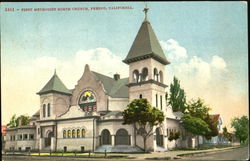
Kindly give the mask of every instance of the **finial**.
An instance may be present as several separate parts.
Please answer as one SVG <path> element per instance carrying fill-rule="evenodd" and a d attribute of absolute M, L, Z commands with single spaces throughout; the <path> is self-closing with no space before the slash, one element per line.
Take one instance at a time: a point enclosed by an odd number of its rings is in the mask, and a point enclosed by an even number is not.
<path fill-rule="evenodd" d="M 147 21 L 147 13 L 149 9 L 147 6 L 147 3 L 145 1 L 145 9 L 144 7 L 143 12 L 145 12 L 145 21 Z"/>
<path fill-rule="evenodd" d="M 56 69 L 54 69 L 54 75 L 56 75 Z"/>

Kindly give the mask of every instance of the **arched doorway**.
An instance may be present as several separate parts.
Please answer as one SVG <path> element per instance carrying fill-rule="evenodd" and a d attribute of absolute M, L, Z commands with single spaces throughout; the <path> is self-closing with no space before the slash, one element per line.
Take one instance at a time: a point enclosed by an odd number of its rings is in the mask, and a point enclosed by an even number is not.
<path fill-rule="evenodd" d="M 101 145 L 110 145 L 111 143 L 111 136 L 109 130 L 105 129 L 104 129 L 101 134 Z"/>
<path fill-rule="evenodd" d="M 48 133 L 47 131 L 47 137 L 45 139 L 45 147 L 50 146 L 51 146 L 51 139 L 54 135 L 53 132 L 49 131 Z"/>
<path fill-rule="evenodd" d="M 129 136 L 127 130 L 123 129 L 119 129 L 116 133 L 115 140 L 115 145 L 130 145 L 130 134 Z"/>
<path fill-rule="evenodd" d="M 161 135 L 159 126 L 156 130 L 156 142 L 157 146 L 163 146 L 163 135 Z"/>

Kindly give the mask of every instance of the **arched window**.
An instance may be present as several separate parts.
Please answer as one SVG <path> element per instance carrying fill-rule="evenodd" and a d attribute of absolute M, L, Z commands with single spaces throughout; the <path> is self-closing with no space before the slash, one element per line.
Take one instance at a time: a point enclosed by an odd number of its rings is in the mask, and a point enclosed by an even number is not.
<path fill-rule="evenodd" d="M 154 68 L 154 80 L 158 81 L 158 72 L 156 68 Z"/>
<path fill-rule="evenodd" d="M 82 129 L 82 137 L 85 137 L 86 135 L 86 130 L 84 129 Z"/>
<path fill-rule="evenodd" d="M 160 103 L 161 111 L 163 106 L 162 98 L 162 94 L 160 97 Z"/>
<path fill-rule="evenodd" d="M 147 81 L 148 79 L 148 69 L 147 68 L 143 68 L 142 73 L 142 81 Z"/>
<path fill-rule="evenodd" d="M 66 130 L 64 130 L 63 133 L 63 138 L 67 138 L 66 137 L 67 133 L 66 135 Z"/>
<path fill-rule="evenodd" d="M 68 130 L 67 135 L 68 138 L 71 138 L 71 130 Z"/>
<path fill-rule="evenodd" d="M 139 71 L 138 70 L 134 70 L 133 75 L 133 81 L 134 83 L 138 83 L 139 81 Z"/>
<path fill-rule="evenodd" d="M 50 117 L 50 103 L 48 103 L 47 108 L 47 116 Z"/>
<path fill-rule="evenodd" d="M 74 130 L 72 130 L 72 138 L 75 138 L 76 134 L 76 131 Z"/>
<path fill-rule="evenodd" d="M 163 82 L 163 72 L 161 70 L 159 73 L 159 80 L 162 84 Z"/>
<path fill-rule="evenodd" d="M 47 105 L 43 104 L 43 117 L 47 116 L 46 115 L 46 106 Z"/>
<path fill-rule="evenodd" d="M 158 107 L 158 95 L 156 93 L 156 107 Z"/>
<path fill-rule="evenodd" d="M 77 129 L 77 138 L 80 138 L 80 129 Z"/>

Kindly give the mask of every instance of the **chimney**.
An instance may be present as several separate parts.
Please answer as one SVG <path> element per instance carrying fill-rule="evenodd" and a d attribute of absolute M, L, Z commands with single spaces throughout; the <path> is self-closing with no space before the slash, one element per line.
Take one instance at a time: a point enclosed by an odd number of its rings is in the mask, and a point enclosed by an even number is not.
<path fill-rule="evenodd" d="M 115 75 L 114 73 L 114 78 L 116 81 L 120 79 L 120 75 L 116 73 Z"/>

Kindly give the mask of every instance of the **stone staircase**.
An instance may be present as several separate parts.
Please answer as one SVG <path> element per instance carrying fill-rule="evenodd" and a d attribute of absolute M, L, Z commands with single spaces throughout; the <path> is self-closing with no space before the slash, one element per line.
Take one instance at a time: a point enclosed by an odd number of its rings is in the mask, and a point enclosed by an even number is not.
<path fill-rule="evenodd" d="M 168 150 L 162 147 L 158 146 L 157 145 L 156 152 L 167 152 Z"/>
<path fill-rule="evenodd" d="M 111 153 L 138 153 L 143 152 L 140 148 L 127 145 L 120 145 L 114 146 L 108 145 L 104 145 L 99 147 L 93 152 L 97 153 L 101 153 L 105 152 L 106 149 L 106 152 Z"/>

